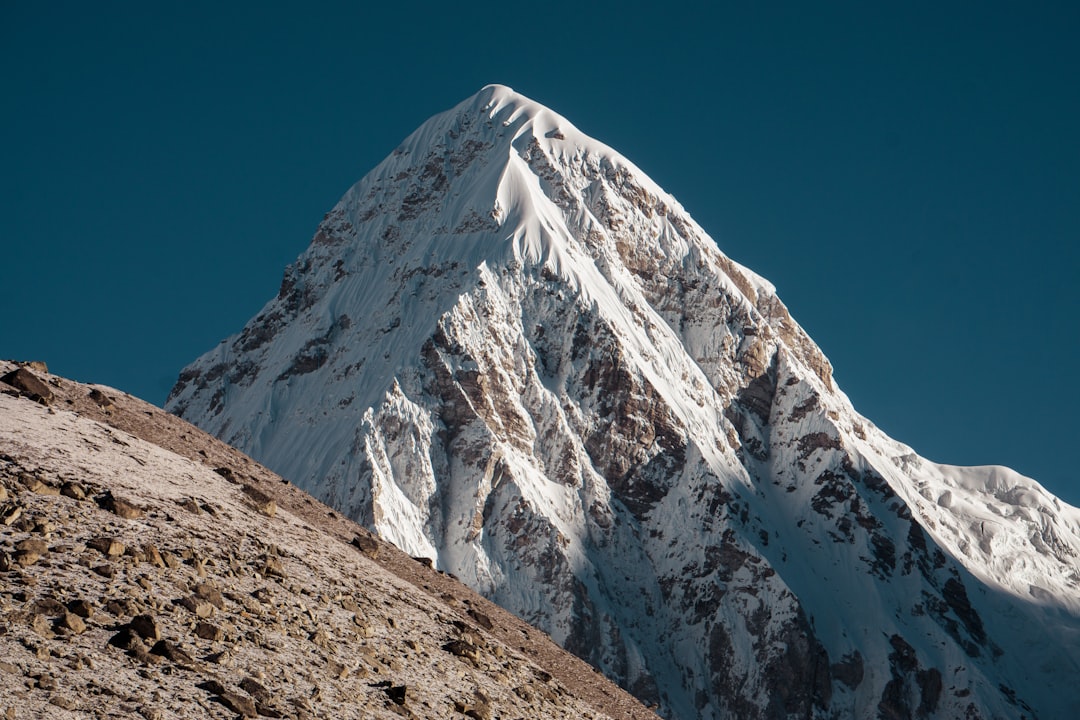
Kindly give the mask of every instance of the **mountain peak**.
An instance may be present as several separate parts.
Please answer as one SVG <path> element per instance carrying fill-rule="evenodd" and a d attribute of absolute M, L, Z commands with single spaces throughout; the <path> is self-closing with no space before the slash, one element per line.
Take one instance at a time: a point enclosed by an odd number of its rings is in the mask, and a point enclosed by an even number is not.
<path fill-rule="evenodd" d="M 1072 676 L 1080 670 L 1080 644 L 1058 641 L 1080 635 L 1077 512 L 1044 499 L 1026 478 L 981 467 L 962 471 L 925 460 L 860 416 L 833 383 L 830 363 L 787 311 L 769 282 L 728 258 L 677 202 L 630 162 L 543 106 L 503 86 L 489 86 L 456 107 L 429 119 L 343 197 L 321 224 L 311 246 L 287 269 L 278 295 L 242 330 L 184 370 L 166 406 L 236 446 L 410 553 L 422 556 L 533 623 L 674 719 L 745 717 L 1009 716 L 1021 711 L 1055 717 L 1080 701 Z"/>

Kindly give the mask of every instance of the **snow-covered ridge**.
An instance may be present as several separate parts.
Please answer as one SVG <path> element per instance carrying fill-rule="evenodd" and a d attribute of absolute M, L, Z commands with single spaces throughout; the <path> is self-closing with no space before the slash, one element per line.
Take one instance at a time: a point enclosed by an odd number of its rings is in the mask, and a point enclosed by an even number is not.
<path fill-rule="evenodd" d="M 424 555 L 531 622 L 673 717 L 836 717 L 1057 715 L 1080 702 L 1071 674 L 1080 671 L 1077 647 L 1080 532 L 1077 512 L 1009 470 L 940 467 L 886 436 L 856 412 L 832 380 L 830 365 L 765 280 L 729 259 L 675 200 L 615 151 L 581 133 L 562 117 L 503 86 L 493 86 L 430 120 L 350 190 L 324 220 L 308 250 L 286 272 L 281 291 L 244 329 L 184 370 L 167 406 L 258 458 L 411 553 Z"/>

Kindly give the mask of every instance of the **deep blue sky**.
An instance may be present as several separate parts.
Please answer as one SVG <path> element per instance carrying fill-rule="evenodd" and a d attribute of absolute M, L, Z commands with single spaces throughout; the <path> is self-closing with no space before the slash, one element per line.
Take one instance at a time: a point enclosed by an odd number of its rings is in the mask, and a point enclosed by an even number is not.
<path fill-rule="evenodd" d="M 493 82 L 505 83 L 562 113 L 587 133 L 617 148 L 677 197 L 729 255 L 773 281 L 792 312 L 830 357 L 839 383 L 863 414 L 931 459 L 960 464 L 1005 463 L 1039 480 L 1073 504 L 1080 504 L 1077 449 L 1080 242 L 1080 12 L 1078 3 L 741 3 L 738 10 L 694 10 L 672 3 L 519 3 L 487 8 L 474 3 L 326 4 L 255 4 L 240 10 L 223 3 L 70 3 L 0 4 L 0 312 L 0 357 L 44 360 L 59 374 L 115 386 L 160 404 L 182 366 L 242 326 L 277 290 L 283 267 L 306 247 L 323 212 L 421 122 Z"/>

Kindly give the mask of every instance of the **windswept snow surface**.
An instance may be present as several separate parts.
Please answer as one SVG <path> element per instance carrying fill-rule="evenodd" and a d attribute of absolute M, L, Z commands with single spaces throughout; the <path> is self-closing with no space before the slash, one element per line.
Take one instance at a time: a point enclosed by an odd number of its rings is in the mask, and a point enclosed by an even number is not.
<path fill-rule="evenodd" d="M 772 717 L 1061 717 L 1080 706 L 1080 570 L 1080 513 L 1005 468 L 956 468 L 929 463 L 858 415 L 832 380 L 830 364 L 780 303 L 771 284 L 727 258 L 681 206 L 620 154 L 583 134 L 564 118 L 505 87 L 491 85 L 451 110 L 430 119 L 343 197 L 320 226 L 310 247 L 286 270 L 280 293 L 241 331 L 183 370 L 167 407 L 238 447 L 411 553 L 424 556 L 536 625 L 672 718 Z"/>

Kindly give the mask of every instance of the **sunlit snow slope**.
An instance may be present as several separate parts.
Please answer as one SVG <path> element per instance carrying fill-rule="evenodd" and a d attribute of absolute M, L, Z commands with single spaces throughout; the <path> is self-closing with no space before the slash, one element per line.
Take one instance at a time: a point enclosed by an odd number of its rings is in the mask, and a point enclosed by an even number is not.
<path fill-rule="evenodd" d="M 322 223 L 311 245 L 285 273 L 280 292 L 245 328 L 184 370 L 167 407 L 238 447 L 413 554 L 422 555 L 537 625 L 672 718 L 1064 717 L 1080 706 L 1080 513 L 1006 468 L 955 468 L 928 462 L 859 415 L 832 382 L 830 364 L 791 317 L 768 282 L 728 259 L 682 207 L 621 155 L 584 135 L 567 120 L 505 87 L 491 85 L 453 109 L 432 118 L 344 196 Z"/>

